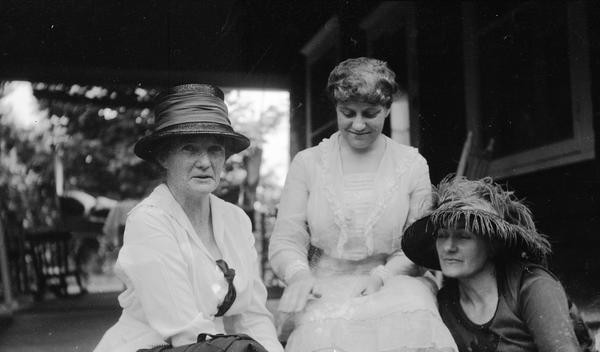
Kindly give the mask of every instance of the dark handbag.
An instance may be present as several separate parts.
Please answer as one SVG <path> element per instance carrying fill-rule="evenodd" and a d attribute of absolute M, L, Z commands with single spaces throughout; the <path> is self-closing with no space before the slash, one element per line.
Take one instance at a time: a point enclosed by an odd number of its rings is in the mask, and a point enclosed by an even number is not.
<path fill-rule="evenodd" d="M 573 326 L 575 334 L 583 352 L 597 352 L 597 349 L 595 347 L 595 339 L 588 326 L 581 316 L 580 312 L 574 303 L 569 299 L 569 313 Z"/>
<path fill-rule="evenodd" d="M 161 346 L 157 346 L 147 349 L 140 349 L 136 352 L 268 352 L 262 345 L 252 338 L 244 334 L 236 334 L 230 335 L 218 334 L 214 335 L 208 334 L 200 334 L 198 337 L 197 342 L 189 345 L 174 347 L 167 345 Z"/>

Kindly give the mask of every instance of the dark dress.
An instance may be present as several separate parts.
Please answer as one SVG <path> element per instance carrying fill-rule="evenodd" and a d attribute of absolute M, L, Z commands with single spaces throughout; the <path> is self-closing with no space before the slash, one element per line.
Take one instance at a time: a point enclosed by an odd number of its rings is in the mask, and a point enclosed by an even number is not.
<path fill-rule="evenodd" d="M 465 314 L 460 304 L 457 280 L 451 280 L 438 292 L 439 309 L 443 320 L 450 330 L 461 352 L 474 351 L 532 352 L 571 351 L 581 351 L 575 335 L 569 313 L 567 297 L 561 284 L 553 275 L 540 267 L 520 263 L 497 272 L 498 281 L 499 299 L 495 314 L 489 322 L 480 325 L 473 323 Z"/>

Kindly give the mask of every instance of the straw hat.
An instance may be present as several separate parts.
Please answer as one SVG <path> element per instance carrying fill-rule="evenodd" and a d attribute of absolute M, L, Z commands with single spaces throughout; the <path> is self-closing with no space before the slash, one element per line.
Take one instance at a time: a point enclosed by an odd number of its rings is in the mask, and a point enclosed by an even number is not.
<path fill-rule="evenodd" d="M 551 247 L 546 237 L 538 232 L 533 221 L 530 210 L 514 196 L 513 192 L 506 191 L 489 177 L 478 180 L 468 180 L 463 177 L 446 177 L 436 188 L 433 195 L 434 199 L 432 213 L 418 220 L 406 229 L 402 239 L 402 248 L 407 257 L 417 264 L 432 269 L 440 270 L 440 266 L 435 243 L 438 228 L 463 228 L 477 235 L 485 237 L 495 243 L 499 243 L 509 254 L 513 254 L 518 258 L 537 263 L 544 263 L 547 255 L 551 252 Z"/>
<path fill-rule="evenodd" d="M 148 134 L 137 141 L 134 147 L 134 153 L 141 158 L 148 161 L 153 161 L 162 141 L 167 138 L 194 135 L 220 136 L 227 140 L 227 150 L 228 156 L 242 151 L 250 145 L 250 140 L 245 136 L 234 131 L 228 116 L 228 109 L 224 102 L 224 94 L 218 87 L 207 84 L 186 84 L 172 87 L 161 93 L 157 99 L 154 111 L 155 117 L 155 125 Z"/>

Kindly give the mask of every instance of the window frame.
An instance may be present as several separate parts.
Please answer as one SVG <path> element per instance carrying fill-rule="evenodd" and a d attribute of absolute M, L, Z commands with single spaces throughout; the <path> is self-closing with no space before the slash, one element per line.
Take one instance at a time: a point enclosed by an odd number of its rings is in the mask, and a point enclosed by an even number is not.
<path fill-rule="evenodd" d="M 568 46 L 570 86 L 571 98 L 571 116 L 573 127 L 573 136 L 560 141 L 551 143 L 491 160 L 488 171 L 490 176 L 500 179 L 570 164 L 595 158 L 595 144 L 594 140 L 589 43 L 588 29 L 585 3 L 581 1 L 567 2 L 567 14 Z M 473 132 L 473 150 L 483 150 L 481 108 L 479 80 L 479 60 L 478 35 L 475 24 L 476 2 L 462 3 L 462 8 L 464 21 L 463 26 L 466 120 L 467 130 Z"/>

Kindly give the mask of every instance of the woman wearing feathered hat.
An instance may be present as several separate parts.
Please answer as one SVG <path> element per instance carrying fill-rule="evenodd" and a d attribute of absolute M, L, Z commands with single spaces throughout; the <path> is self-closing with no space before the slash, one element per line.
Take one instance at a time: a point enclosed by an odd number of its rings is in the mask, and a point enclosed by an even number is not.
<path fill-rule="evenodd" d="M 434 193 L 434 208 L 431 214 L 415 222 L 406 230 L 402 242 L 402 247 L 406 255 L 416 263 L 431 269 L 441 270 L 445 277 L 444 286 L 438 293 L 439 311 L 461 351 L 580 351 L 581 347 L 578 342 L 569 313 L 569 304 L 564 290 L 559 281 L 545 267 L 545 260 L 550 251 L 550 245 L 546 238 L 537 231 L 529 209 L 512 194 L 488 178 L 473 181 L 460 177 L 447 177 L 439 185 Z"/>
<path fill-rule="evenodd" d="M 277 339 L 271 315 L 265 307 L 266 290 L 259 276 L 250 222 L 243 210 L 210 194 L 218 187 L 221 172 L 227 157 L 248 147 L 250 140 L 232 129 L 222 91 L 215 86 L 203 84 L 189 84 L 170 88 L 158 97 L 155 109 L 155 126 L 152 132 L 137 142 L 133 151 L 141 158 L 157 164 L 164 169 L 164 182 L 129 213 L 125 228 L 124 243 L 115 266 L 115 273 L 127 286 L 118 299 L 123 310 L 118 322 L 106 332 L 95 351 L 128 352 L 157 345 L 167 344 L 178 346 L 194 343 L 200 333 L 245 333 L 258 341 L 270 352 L 283 351 Z"/>

